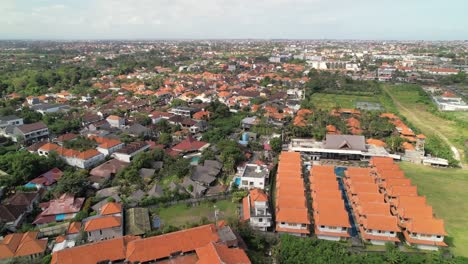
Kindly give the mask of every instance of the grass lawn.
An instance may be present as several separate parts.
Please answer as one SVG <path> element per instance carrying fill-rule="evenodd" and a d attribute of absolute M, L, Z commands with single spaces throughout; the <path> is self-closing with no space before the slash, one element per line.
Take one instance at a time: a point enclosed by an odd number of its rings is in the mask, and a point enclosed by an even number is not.
<path fill-rule="evenodd" d="M 229 200 L 220 200 L 215 203 L 205 202 L 199 205 L 194 207 L 188 206 L 184 204 L 180 204 L 172 206 L 165 208 L 158 208 L 155 213 L 161 218 L 162 224 L 168 225 L 168 224 L 179 227 L 183 226 L 187 224 L 198 222 L 205 216 L 210 222 L 215 222 L 214 213 L 215 211 L 214 204 L 219 211 L 218 218 L 219 220 L 226 219 L 233 217 L 237 217 L 237 206 L 239 205 Z"/>
<path fill-rule="evenodd" d="M 356 108 L 356 102 L 369 102 L 380 103 L 379 97 L 352 95 L 328 94 L 322 93 L 314 93 L 311 97 L 312 102 L 317 108 L 326 109 L 332 109 L 338 106 L 344 108 Z"/>
<path fill-rule="evenodd" d="M 411 179 L 414 184 L 418 187 L 419 194 L 427 197 L 428 204 L 432 206 L 437 218 L 444 219 L 446 230 L 449 235 L 446 239 L 454 254 L 468 257 L 468 171 L 454 168 L 442 169 L 435 168 L 404 162 L 399 165 L 405 172 L 406 176 Z"/>
<path fill-rule="evenodd" d="M 428 111 L 427 110 L 428 106 L 422 99 L 422 97 L 416 89 L 409 89 L 405 86 L 395 86 L 387 85 L 384 87 L 395 100 L 395 104 L 402 115 L 404 116 L 423 133 L 429 136 L 435 133 L 441 138 L 445 137 L 451 144 L 455 146 L 460 153 L 462 162 L 464 161 L 463 155 L 464 153 L 464 139 L 468 139 L 468 129 L 462 127 L 457 125 L 456 121 L 451 121 L 435 115 Z M 453 113 L 462 117 L 464 113 L 459 114 Z"/>

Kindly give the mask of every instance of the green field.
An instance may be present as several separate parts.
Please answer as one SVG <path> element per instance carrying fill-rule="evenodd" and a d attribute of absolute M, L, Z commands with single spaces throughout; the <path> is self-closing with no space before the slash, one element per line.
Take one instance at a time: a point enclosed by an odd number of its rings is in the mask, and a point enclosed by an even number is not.
<path fill-rule="evenodd" d="M 444 219 L 446 230 L 449 235 L 446 240 L 455 255 L 468 257 L 468 177 L 468 170 L 450 168 L 446 169 L 440 169 L 404 162 L 399 165 L 405 172 L 406 176 L 411 179 L 413 183 L 418 187 L 418 193 L 427 197 L 428 204 L 432 206 L 437 218 Z"/>
<path fill-rule="evenodd" d="M 226 219 L 233 217 L 237 217 L 237 206 L 239 205 L 229 200 L 222 200 L 215 203 L 205 202 L 199 205 L 194 207 L 184 204 L 180 204 L 172 206 L 165 208 L 159 208 L 154 211 L 160 218 L 164 226 L 169 224 L 177 227 L 181 227 L 185 225 L 200 222 L 204 216 L 211 222 L 215 222 L 214 213 L 215 211 L 214 204 L 219 211 L 218 218 L 219 220 Z"/>
<path fill-rule="evenodd" d="M 322 109 L 332 109 L 337 107 L 348 108 L 356 108 L 356 102 L 369 102 L 380 103 L 379 96 L 373 97 L 369 96 L 349 95 L 332 94 L 320 93 L 315 93 L 311 96 L 311 100 L 315 107 Z"/>
<path fill-rule="evenodd" d="M 459 158 L 462 162 L 465 162 L 464 155 L 464 140 L 468 138 L 468 130 L 455 122 L 435 115 L 428 110 L 432 105 L 430 99 L 419 92 L 416 86 L 399 85 L 401 86 L 384 85 L 384 90 L 392 97 L 399 112 L 404 116 L 423 133 L 427 136 L 436 135 L 449 145 L 453 146 L 458 150 Z M 459 114 L 453 113 L 453 114 L 462 116 L 463 113 Z"/>

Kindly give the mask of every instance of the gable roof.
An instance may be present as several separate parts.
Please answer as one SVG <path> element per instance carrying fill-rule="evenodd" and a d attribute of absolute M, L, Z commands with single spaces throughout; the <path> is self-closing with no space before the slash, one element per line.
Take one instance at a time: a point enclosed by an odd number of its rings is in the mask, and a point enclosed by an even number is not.
<path fill-rule="evenodd" d="M 211 242 L 205 246 L 196 249 L 196 253 L 199 259 L 196 264 L 249 264 L 251 263 L 244 250 L 237 248 L 229 248 L 223 244 L 219 244 Z"/>
<path fill-rule="evenodd" d="M 337 135 L 327 134 L 326 137 L 325 142 L 325 146 L 324 144 L 325 149 L 343 149 L 352 150 L 365 151 L 366 149 L 364 136 L 350 135 Z"/>
<path fill-rule="evenodd" d="M 100 215 L 106 215 L 117 214 L 122 212 L 122 206 L 120 203 L 112 202 L 108 202 L 101 207 Z"/>
<path fill-rule="evenodd" d="M 86 222 L 84 227 L 84 231 L 88 232 L 98 230 L 107 229 L 109 228 L 121 226 L 121 217 L 113 216 L 101 216 L 103 217 L 99 217 L 91 219 Z"/>
<path fill-rule="evenodd" d="M 37 239 L 38 233 L 40 232 L 28 232 L 24 233 L 16 233 L 8 235 L 0 242 L 0 259 L 14 257 L 27 256 L 35 254 L 43 253 L 45 251 L 47 244 L 47 240 L 41 240 Z"/>

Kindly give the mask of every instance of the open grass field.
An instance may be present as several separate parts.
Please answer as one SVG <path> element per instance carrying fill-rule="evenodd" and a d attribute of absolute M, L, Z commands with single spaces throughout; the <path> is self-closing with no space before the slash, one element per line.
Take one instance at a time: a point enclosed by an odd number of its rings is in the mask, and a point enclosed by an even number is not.
<path fill-rule="evenodd" d="M 160 218 L 163 225 L 171 225 L 181 227 L 187 224 L 199 222 L 204 216 L 211 222 L 215 222 L 214 214 L 215 210 L 214 205 L 216 205 L 216 207 L 219 211 L 218 218 L 219 220 L 226 219 L 233 217 L 237 217 L 237 206 L 239 205 L 229 200 L 222 200 L 215 203 L 205 202 L 199 205 L 194 207 L 181 204 L 176 205 L 165 208 L 157 208 L 156 213 Z"/>
<path fill-rule="evenodd" d="M 468 171 L 466 170 L 452 168 L 444 169 L 435 168 L 404 162 L 399 165 L 405 172 L 406 176 L 411 179 L 413 183 L 418 187 L 418 193 L 427 197 L 428 204 L 432 206 L 437 218 L 444 219 L 446 230 L 449 235 L 446 240 L 455 255 L 468 257 L 468 177 Z"/>
<path fill-rule="evenodd" d="M 447 143 L 454 146 L 458 150 L 460 161 L 465 162 L 464 155 L 464 140 L 468 138 L 468 129 L 459 126 L 456 121 L 451 121 L 435 115 L 427 110 L 430 103 L 421 95 L 417 89 L 411 89 L 411 87 L 403 86 L 385 85 L 384 89 L 392 98 L 399 112 L 404 116 L 423 133 L 429 136 L 434 133 Z"/>
<path fill-rule="evenodd" d="M 332 109 L 336 107 L 349 108 L 356 108 L 356 102 L 369 102 L 380 103 L 379 97 L 352 95 L 329 94 L 323 93 L 315 93 L 311 96 L 311 100 L 315 107 L 322 109 Z"/>

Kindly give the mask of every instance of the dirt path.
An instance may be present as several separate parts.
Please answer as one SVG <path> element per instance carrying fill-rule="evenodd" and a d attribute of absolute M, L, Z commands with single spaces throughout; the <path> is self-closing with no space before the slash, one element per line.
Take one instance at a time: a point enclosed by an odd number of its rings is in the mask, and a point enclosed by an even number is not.
<path fill-rule="evenodd" d="M 386 93 L 390 96 L 393 101 L 404 115 L 408 118 L 419 127 L 424 128 L 424 129 L 432 132 L 437 135 L 447 144 L 448 144 L 454 155 L 454 157 L 459 163 L 463 170 L 464 169 L 468 169 L 461 159 L 461 155 L 459 151 L 449 140 L 444 134 L 437 130 L 432 127 L 428 124 L 423 121 L 416 115 L 410 110 L 404 106 L 389 92 L 388 87 L 383 86 L 383 88 Z"/>

